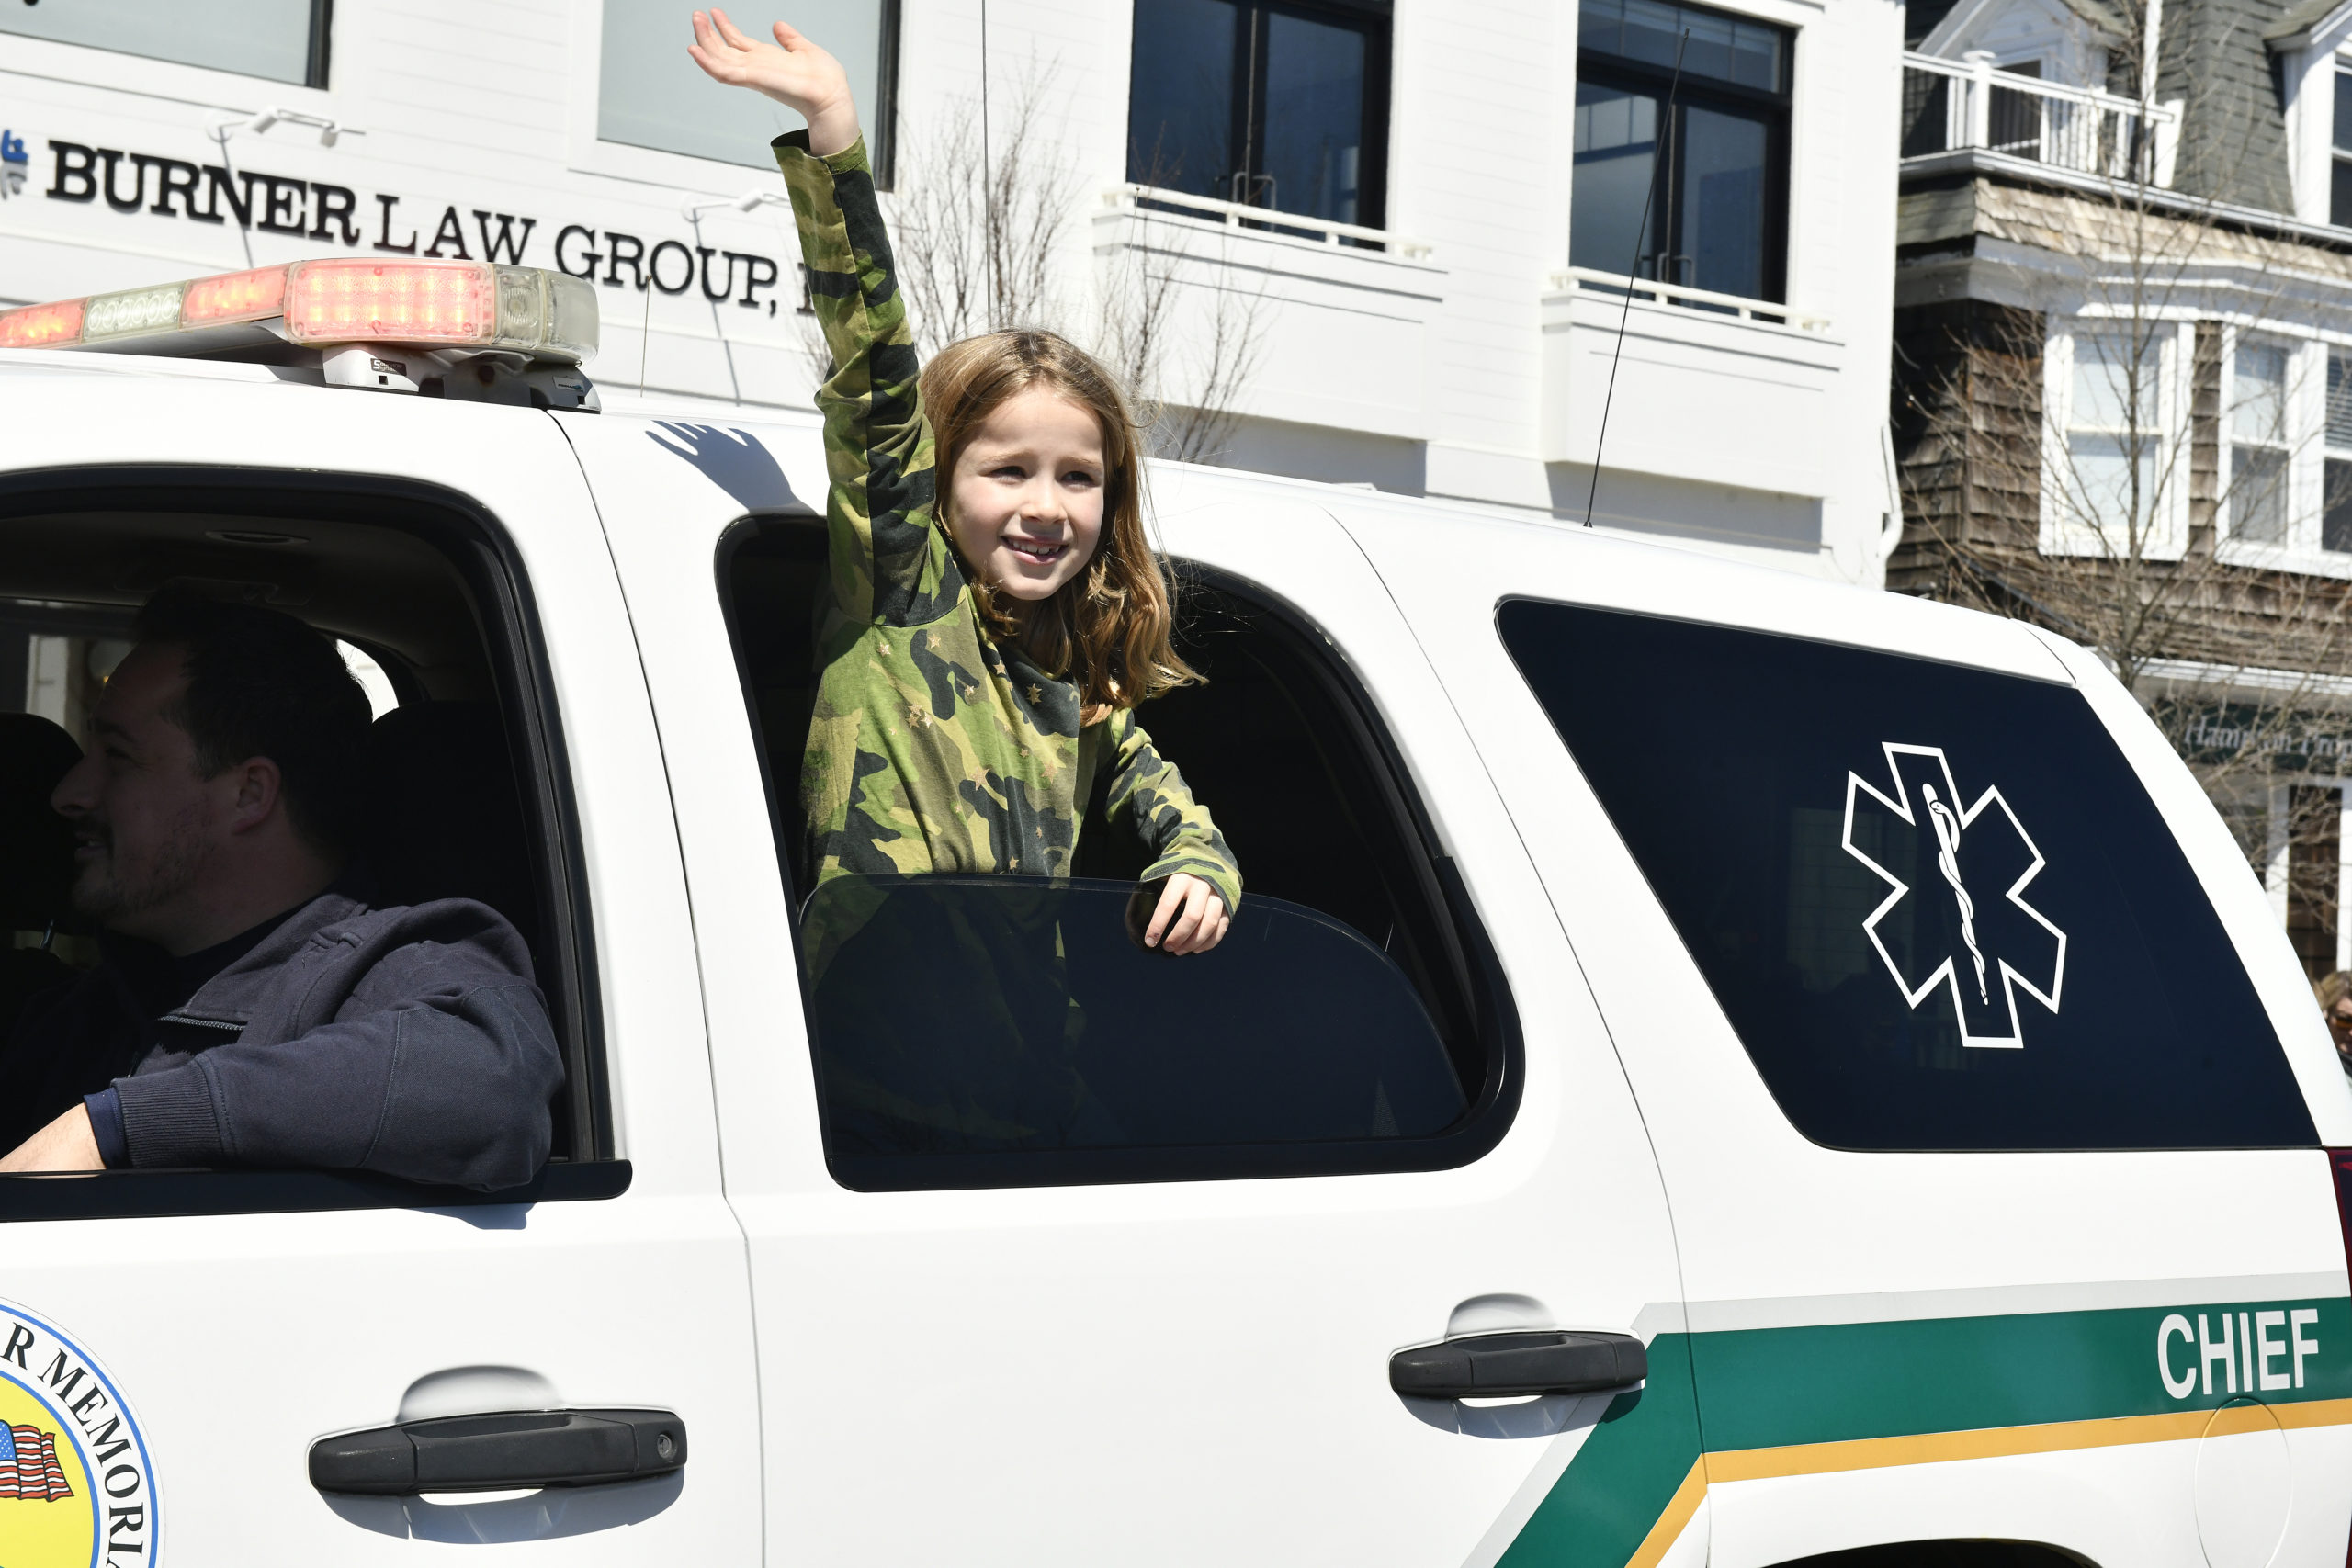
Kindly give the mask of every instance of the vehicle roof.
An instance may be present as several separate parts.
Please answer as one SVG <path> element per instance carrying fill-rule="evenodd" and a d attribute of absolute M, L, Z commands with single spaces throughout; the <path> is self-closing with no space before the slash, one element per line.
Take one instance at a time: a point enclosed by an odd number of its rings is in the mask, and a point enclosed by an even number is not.
<path fill-rule="evenodd" d="M 1491 600 L 1498 579 L 1518 593 L 1681 619 L 1714 622 L 1996 668 L 2049 682 L 2071 679 L 2040 635 L 2017 621 L 1727 558 L 1686 542 L 1577 524 L 1468 500 L 1401 495 L 1363 487 L 1164 460 L 1153 464 L 1151 490 L 1159 525 L 1181 548 L 1182 515 L 1190 507 L 1273 496 L 1326 509 L 1365 541 L 1443 524 L 1448 547 L 1428 553 L 1428 576 Z M 311 416 L 332 408 L 338 425 L 364 416 L 357 399 L 394 396 L 323 387 L 316 372 L 237 361 L 52 350 L 0 351 L 0 379 L 21 381 L 89 376 L 204 385 L 241 384 L 336 401 L 306 405 Z M 560 416 L 775 433 L 785 439 L 775 457 L 804 503 L 822 494 L 821 420 L 813 409 L 748 408 L 626 388 L 605 391 L 605 414 Z M 17 399 L 19 435 L 39 418 L 37 399 Z"/>

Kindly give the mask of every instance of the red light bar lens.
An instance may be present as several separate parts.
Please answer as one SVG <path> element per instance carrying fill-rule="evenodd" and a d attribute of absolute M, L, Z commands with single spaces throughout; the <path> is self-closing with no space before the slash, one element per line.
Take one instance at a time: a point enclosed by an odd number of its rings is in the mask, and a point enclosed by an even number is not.
<path fill-rule="evenodd" d="M 284 304 L 288 267 L 281 265 L 197 280 L 187 285 L 182 310 L 182 326 L 192 327 L 239 322 L 278 315 Z"/>
<path fill-rule="evenodd" d="M 31 348 L 79 341 L 84 317 L 84 300 L 76 299 L 31 306 L 0 314 L 0 348 Z"/>
<path fill-rule="evenodd" d="M 379 340 L 415 343 L 480 343 L 495 335 L 496 300 L 492 268 L 477 263 L 394 263 L 339 259 L 296 264 L 285 299 L 284 312 L 289 337 L 299 343 L 341 343 Z"/>

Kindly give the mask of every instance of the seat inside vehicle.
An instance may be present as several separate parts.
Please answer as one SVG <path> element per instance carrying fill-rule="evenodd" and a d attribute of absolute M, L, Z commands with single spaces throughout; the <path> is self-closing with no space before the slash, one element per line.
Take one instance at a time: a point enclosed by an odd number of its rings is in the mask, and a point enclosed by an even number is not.
<path fill-rule="evenodd" d="M 0 711 L 0 929 L 7 933 L 8 945 L 0 951 L 0 1040 L 4 1038 L 31 997 L 70 977 L 74 969 L 57 949 L 58 932 L 75 929 L 68 901 L 74 875 L 74 840 L 70 826 L 50 805 L 51 792 L 81 756 L 81 749 L 62 727 L 40 715 Z"/>
<path fill-rule="evenodd" d="M 577 1100 L 590 1042 L 570 919 L 560 918 L 562 843 L 515 710 L 527 673 L 498 663 L 492 649 L 516 646 L 502 617 L 490 553 L 416 529 L 307 510 L 296 515 L 241 512 L 224 498 L 221 510 L 41 510 L 0 516 L 0 835 L 9 850 L 0 897 L 12 930 L 6 966 L 0 966 L 0 1019 L 11 1022 L 21 995 L 96 961 L 96 946 L 62 908 L 71 875 L 71 833 L 46 804 L 49 793 L 80 752 L 72 737 L 85 729 L 114 665 L 129 649 L 138 606 L 165 585 L 280 610 L 336 638 L 368 693 L 373 709 L 354 857 L 378 906 L 469 897 L 499 910 L 526 939 L 567 1061 L 567 1084 L 554 1106 L 555 1157 L 587 1157 L 595 1121 Z"/>

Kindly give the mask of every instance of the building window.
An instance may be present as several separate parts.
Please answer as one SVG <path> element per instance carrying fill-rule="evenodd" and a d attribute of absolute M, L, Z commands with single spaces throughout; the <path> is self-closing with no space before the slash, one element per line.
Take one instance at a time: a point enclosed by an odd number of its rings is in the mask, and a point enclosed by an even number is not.
<path fill-rule="evenodd" d="M 770 170 L 775 166 L 769 143 L 780 133 L 802 128 L 801 117 L 761 95 L 720 85 L 705 75 L 686 52 L 685 13 L 664 0 L 604 0 L 597 133 L 600 140 Z M 897 0 L 798 0 L 792 11 L 793 26 L 837 58 L 847 72 L 878 183 L 888 186 L 894 118 Z"/>
<path fill-rule="evenodd" d="M 1792 32 L 1780 27 L 1657 0 L 1584 0 L 1580 15 L 1570 265 L 1677 284 L 1748 299 L 1783 300 Z M 1665 116 L 1677 45 L 1689 31 L 1671 123 Z"/>
<path fill-rule="evenodd" d="M 1387 5 L 1252 5 L 1231 0 L 1136 0 L 1134 17 L 1127 178 L 1133 183 L 1371 228 L 1383 227 L 1389 34 Z"/>
<path fill-rule="evenodd" d="M 2330 202 L 2330 223 L 2339 226 L 2352 226 L 2352 72 L 2339 67 L 2334 77 L 2334 92 Z"/>
<path fill-rule="evenodd" d="M 2250 542 L 2278 545 L 2288 543 L 2288 479 L 2290 457 L 2287 412 L 2290 356 L 2285 345 L 2249 340 L 2239 343 L 2233 358 L 2229 415 L 2230 472 L 2227 493 L 2233 537 Z"/>
<path fill-rule="evenodd" d="M 2327 351 L 2322 547 L 2328 552 L 2352 553 L 2352 350 L 2333 347 Z"/>
<path fill-rule="evenodd" d="M 2067 381 L 2064 455 L 2067 470 L 2057 489 L 2078 548 L 2123 554 L 2136 539 L 2144 550 L 2164 513 L 2157 459 L 2162 435 L 2164 332 L 2144 330 L 2137 332 L 2076 332 L 2072 338 L 2072 372 Z"/>
<path fill-rule="evenodd" d="M 314 87 L 326 87 L 332 0 L 52 0 L 50 5 L 11 5 L 0 11 L 0 32 L 96 48 Z"/>

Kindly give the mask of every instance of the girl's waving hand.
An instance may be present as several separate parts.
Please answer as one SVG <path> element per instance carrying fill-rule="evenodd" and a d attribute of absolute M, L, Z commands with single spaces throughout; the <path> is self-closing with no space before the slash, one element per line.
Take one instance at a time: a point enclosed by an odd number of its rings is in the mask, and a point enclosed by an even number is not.
<path fill-rule="evenodd" d="M 708 12 L 694 11 L 692 20 L 695 39 L 688 52 L 707 73 L 722 84 L 750 87 L 802 114 L 809 125 L 810 151 L 820 157 L 842 152 L 855 142 L 859 134 L 854 100 L 844 69 L 834 58 L 783 21 L 774 24 L 775 45 L 741 34 L 723 11 L 715 6 Z"/>

